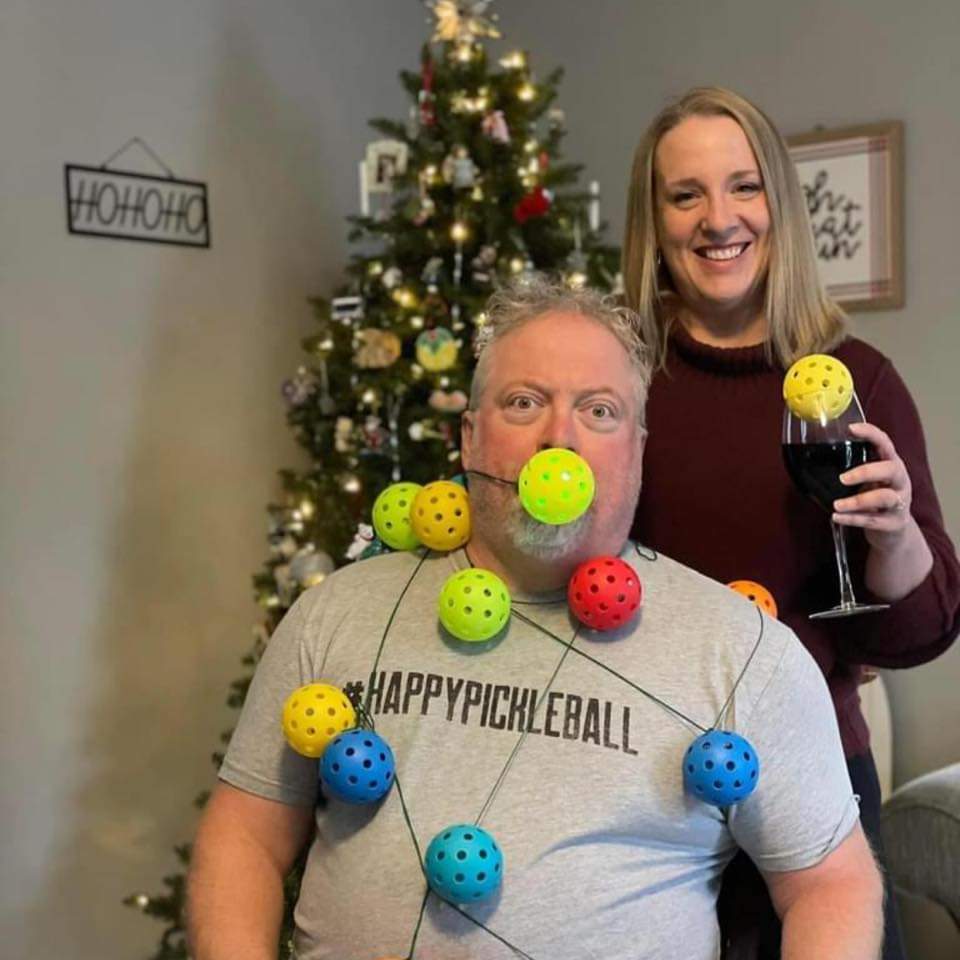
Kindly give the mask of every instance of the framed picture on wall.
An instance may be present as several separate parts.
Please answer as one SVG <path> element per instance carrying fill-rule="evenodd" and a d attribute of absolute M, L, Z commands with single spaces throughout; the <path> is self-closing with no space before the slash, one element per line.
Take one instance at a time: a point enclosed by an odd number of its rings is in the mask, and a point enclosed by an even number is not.
<path fill-rule="evenodd" d="M 821 277 L 830 295 L 847 310 L 895 309 L 904 306 L 903 257 L 903 124 L 897 121 L 830 130 L 820 130 L 786 138 L 807 200 Z"/>

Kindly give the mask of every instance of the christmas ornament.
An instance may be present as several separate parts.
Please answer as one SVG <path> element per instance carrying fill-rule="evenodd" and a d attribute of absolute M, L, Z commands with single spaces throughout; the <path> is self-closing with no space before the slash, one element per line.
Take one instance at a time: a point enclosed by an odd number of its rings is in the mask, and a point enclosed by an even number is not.
<path fill-rule="evenodd" d="M 438 610 L 441 623 L 448 633 L 456 639 L 468 642 L 482 642 L 490 639 L 500 632 L 506 624 L 510 615 L 510 598 L 508 589 L 502 580 L 492 572 L 475 568 L 452 574 L 442 588 L 438 603 Z"/>
<path fill-rule="evenodd" d="M 813 354 L 800 358 L 788 369 L 783 382 L 783 398 L 792 413 L 804 420 L 825 422 L 841 416 L 849 406 L 854 394 L 853 379 L 848 369 L 842 362 L 831 356 L 822 354 Z"/>
<path fill-rule="evenodd" d="M 345 559 L 352 561 L 358 559 L 365 549 L 374 541 L 375 537 L 374 531 L 371 525 L 360 523 L 355 534 L 352 542 L 344 553 Z"/>
<path fill-rule="evenodd" d="M 547 115 L 548 119 L 548 126 L 552 132 L 561 131 L 565 129 L 565 112 L 560 108 L 554 107 L 549 110 Z"/>
<path fill-rule="evenodd" d="M 381 281 L 383 285 L 387 290 L 391 290 L 400 284 L 403 279 L 403 274 L 400 268 L 394 265 L 386 269 L 381 276 Z"/>
<path fill-rule="evenodd" d="M 362 435 L 365 448 L 361 453 L 372 454 L 378 454 L 384 452 L 390 441 L 390 433 L 382 424 L 381 417 L 371 415 L 366 417 L 362 430 Z"/>
<path fill-rule="evenodd" d="M 323 683 L 311 683 L 299 688 L 288 697 L 283 707 L 282 718 L 282 730 L 291 747 L 304 756 L 317 759 L 334 737 L 356 725 L 356 714 L 346 695 L 337 687 Z"/>
<path fill-rule="evenodd" d="M 466 904 L 481 901 L 496 891 L 502 880 L 504 862 L 502 853 L 491 834 L 481 828 L 471 824 L 456 824 L 443 830 L 435 836 L 428 847 L 424 860 L 424 870 L 431 888 L 441 898 L 454 904 Z"/>
<path fill-rule="evenodd" d="M 469 540 L 471 530 L 469 498 L 464 488 L 449 481 L 437 481 L 424 486 L 414 497 L 410 519 L 414 533 L 423 544 L 433 550 L 447 552 L 458 548 Z"/>
<path fill-rule="evenodd" d="M 554 525 L 569 523 L 581 516 L 591 504 L 595 491 L 595 482 L 592 470 L 583 458 L 572 451 L 558 448 L 550 448 L 534 455 L 522 468 L 519 479 L 519 496 L 523 506 L 531 516 L 543 523 Z"/>
<path fill-rule="evenodd" d="M 421 276 L 422 281 L 427 285 L 436 288 L 443 268 L 443 259 L 437 255 L 429 259 L 423 269 Z"/>
<path fill-rule="evenodd" d="M 744 596 L 767 613 L 771 617 L 776 619 L 778 615 L 778 609 L 772 594 L 759 583 L 749 580 L 737 580 L 726 584 L 730 588 Z"/>
<path fill-rule="evenodd" d="M 421 126 L 427 128 L 434 126 L 436 122 L 435 101 L 433 90 L 433 65 L 428 53 L 425 49 L 421 67 L 421 89 L 418 94 L 419 117 Z"/>
<path fill-rule="evenodd" d="M 472 42 L 479 37 L 500 38 L 500 33 L 495 24 L 496 16 L 485 16 L 485 11 L 492 0 L 426 0 L 426 6 L 432 11 L 436 21 L 431 42 Z"/>
<path fill-rule="evenodd" d="M 341 416 L 335 421 L 334 444 L 335 450 L 339 453 L 346 453 L 353 449 L 353 434 L 355 425 L 352 419 L 345 416 Z"/>
<path fill-rule="evenodd" d="M 456 365 L 459 349 L 459 343 L 454 337 L 451 331 L 444 327 L 437 327 L 423 332 L 417 337 L 415 348 L 417 362 L 424 368 L 432 372 L 440 372 L 451 368 Z"/>
<path fill-rule="evenodd" d="M 328 793 L 345 802 L 355 804 L 374 803 L 383 798 L 392 786 L 395 773 L 395 762 L 393 752 L 385 740 L 372 730 L 352 729 L 336 737 L 324 750 L 320 765 L 320 776 L 324 787 Z"/>
<path fill-rule="evenodd" d="M 435 410 L 446 413 L 459 413 L 466 409 L 468 402 L 468 397 L 463 391 L 459 390 L 449 392 L 437 389 L 433 391 L 429 398 L 429 405 Z"/>
<path fill-rule="evenodd" d="M 455 189 L 469 189 L 473 187 L 478 169 L 470 156 L 466 147 L 462 144 L 457 144 L 442 164 L 441 171 L 444 181 L 452 184 Z"/>
<path fill-rule="evenodd" d="M 410 517 L 413 501 L 417 493 L 422 489 L 420 484 L 408 482 L 393 483 L 380 493 L 373 505 L 373 525 L 378 537 L 394 550 L 404 551 L 413 549 L 420 544 L 411 526 Z"/>
<path fill-rule="evenodd" d="M 364 319 L 364 302 L 362 297 L 353 295 L 334 298 L 331 302 L 330 313 L 332 319 L 348 324 L 353 320 Z"/>
<path fill-rule="evenodd" d="M 490 284 L 497 259 L 497 250 L 495 246 L 487 244 L 481 247 L 471 261 L 471 275 L 474 282 L 480 284 Z"/>
<path fill-rule="evenodd" d="M 299 367 L 294 377 L 284 382 L 282 392 L 284 398 L 290 406 L 295 407 L 302 405 L 316 391 L 317 381 L 313 374 L 304 367 Z"/>
<path fill-rule="evenodd" d="M 545 190 L 541 186 L 537 186 L 531 192 L 527 194 L 514 206 L 513 215 L 516 222 L 521 225 L 532 219 L 544 216 L 550 208 L 551 202 Z"/>
<path fill-rule="evenodd" d="M 365 328 L 357 332 L 356 337 L 358 344 L 353 357 L 354 364 L 361 369 L 380 369 L 388 367 L 398 359 L 401 353 L 402 347 L 399 337 L 390 331 L 371 328 Z"/>
<path fill-rule="evenodd" d="M 483 133 L 493 141 L 503 144 L 509 144 L 511 139 L 508 126 L 502 110 L 495 110 L 485 116 L 482 122 L 482 127 Z"/>
<path fill-rule="evenodd" d="M 331 557 L 323 551 L 318 551 L 313 544 L 308 544 L 294 555 L 289 564 L 290 575 L 304 590 L 323 581 L 336 568 Z"/>
<path fill-rule="evenodd" d="M 683 779 L 685 791 L 692 796 L 718 807 L 726 807 L 743 800 L 753 792 L 759 779 L 759 760 L 751 744 L 744 738 L 732 732 L 720 730 L 710 730 L 695 739 L 686 752 L 683 761 Z"/>
<path fill-rule="evenodd" d="M 619 557 L 611 556 L 599 556 L 588 560 L 577 567 L 568 584 L 568 602 L 571 610 L 580 622 L 592 629 L 602 631 L 617 629 L 631 621 L 642 603 L 642 588 L 640 580 L 633 568 Z"/>

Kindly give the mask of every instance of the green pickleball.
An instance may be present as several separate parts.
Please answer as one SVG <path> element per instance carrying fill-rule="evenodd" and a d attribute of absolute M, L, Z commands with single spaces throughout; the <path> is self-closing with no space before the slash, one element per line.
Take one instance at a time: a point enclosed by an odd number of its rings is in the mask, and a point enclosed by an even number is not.
<path fill-rule="evenodd" d="M 488 640 L 500 632 L 508 621 L 511 609 L 509 590 L 504 582 L 492 572 L 477 568 L 473 568 L 450 575 L 442 588 L 438 603 L 439 618 L 446 631 L 457 639 L 470 642 L 480 642 Z"/>
<path fill-rule="evenodd" d="M 585 460 L 571 450 L 552 448 L 536 453 L 522 468 L 519 479 L 519 496 L 522 504 L 528 513 L 540 522 L 552 525 L 562 525 L 577 519 L 588 509 L 595 495 L 595 480 L 592 470 Z"/>
<path fill-rule="evenodd" d="M 422 488 L 420 484 L 409 482 L 399 482 L 390 485 L 379 494 L 374 503 L 371 519 L 378 538 L 394 550 L 403 551 L 412 550 L 420 544 L 411 524 L 411 511 L 414 498 Z"/>

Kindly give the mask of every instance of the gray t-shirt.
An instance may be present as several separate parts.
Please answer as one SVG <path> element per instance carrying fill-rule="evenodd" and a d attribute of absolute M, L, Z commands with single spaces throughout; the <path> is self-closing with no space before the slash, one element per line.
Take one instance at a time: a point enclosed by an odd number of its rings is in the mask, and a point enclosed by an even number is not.
<path fill-rule="evenodd" d="M 283 701 L 304 683 L 361 684 L 379 733 L 390 743 L 397 761 L 397 783 L 380 805 L 358 807 L 332 800 L 320 807 L 297 910 L 296 951 L 301 960 L 366 960 L 392 954 L 426 960 L 586 960 L 631 960 L 669 956 L 707 960 L 720 954 L 715 910 L 720 874 L 739 845 L 766 871 L 794 870 L 816 864 L 848 835 L 858 818 L 827 687 L 818 668 L 793 634 L 732 591 L 662 556 L 648 559 L 629 542 L 622 555 L 636 570 L 645 588 L 642 612 L 629 627 L 609 634 L 575 629 L 563 595 L 512 598 L 514 614 L 502 636 L 482 645 L 447 639 L 437 620 L 437 599 L 447 576 L 469 565 L 462 550 L 449 555 L 391 554 L 346 567 L 303 595 L 275 631 L 251 687 L 219 776 L 240 789 L 291 805 L 316 804 L 319 765 L 288 748 L 279 727 Z M 478 819 L 504 853 L 504 882 L 491 900 L 457 909 L 426 892 L 420 857 L 441 828 Z M 759 785 L 749 799 L 723 811 L 684 794 L 681 765 L 685 750 L 700 731 L 641 692 L 651 694 L 705 728 L 715 725 L 738 732 L 753 744 L 760 761 Z M 553 637 L 522 621 L 520 613 L 545 627 Z M 735 687 L 727 712 L 717 718 Z"/>

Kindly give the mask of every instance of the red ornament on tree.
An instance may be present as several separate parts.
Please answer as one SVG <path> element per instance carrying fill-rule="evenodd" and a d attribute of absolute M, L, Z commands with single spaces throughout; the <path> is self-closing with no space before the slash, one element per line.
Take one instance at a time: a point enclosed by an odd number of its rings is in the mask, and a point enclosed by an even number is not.
<path fill-rule="evenodd" d="M 631 620 L 642 603 L 642 585 L 634 569 L 626 562 L 616 556 L 599 556 L 587 560 L 574 571 L 568 586 L 568 601 L 570 609 L 581 623 L 590 628 L 601 631 L 616 629 L 625 625 Z"/>
<path fill-rule="evenodd" d="M 515 205 L 513 213 L 515 220 L 521 225 L 530 219 L 545 215 L 550 207 L 550 200 L 542 186 L 537 186 L 531 192 L 527 194 Z"/>
<path fill-rule="evenodd" d="M 433 65 L 429 55 L 425 54 L 423 58 L 421 71 L 422 85 L 418 97 L 421 126 L 427 127 L 435 125 L 436 117 L 432 87 L 433 83 Z"/>

